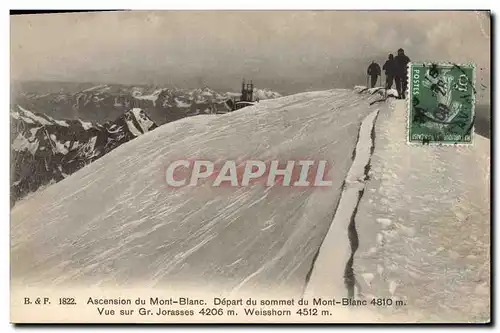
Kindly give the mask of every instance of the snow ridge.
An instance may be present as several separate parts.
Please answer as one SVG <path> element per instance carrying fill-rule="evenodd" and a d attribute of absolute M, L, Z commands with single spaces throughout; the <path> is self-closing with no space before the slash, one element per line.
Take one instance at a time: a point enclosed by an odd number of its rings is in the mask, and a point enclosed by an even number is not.
<path fill-rule="evenodd" d="M 320 248 L 312 269 L 309 280 L 303 297 L 310 297 L 319 296 L 336 298 L 343 297 L 354 297 L 354 289 L 356 282 L 353 271 L 353 258 L 358 246 L 358 239 L 355 224 L 355 218 L 358 205 L 364 193 L 365 183 L 368 178 L 368 174 L 371 156 L 374 150 L 374 126 L 380 110 L 378 109 L 371 113 L 362 121 L 355 150 L 353 162 L 344 183 L 339 203 L 329 230 Z"/>

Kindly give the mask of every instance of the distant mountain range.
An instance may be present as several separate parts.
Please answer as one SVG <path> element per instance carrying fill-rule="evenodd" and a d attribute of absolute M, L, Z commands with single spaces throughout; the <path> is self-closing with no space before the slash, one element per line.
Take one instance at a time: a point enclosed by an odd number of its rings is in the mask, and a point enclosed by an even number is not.
<path fill-rule="evenodd" d="M 11 124 L 11 205 L 21 198 L 43 186 L 57 182 L 106 154 L 117 147 L 163 124 L 183 118 L 200 114 L 227 113 L 231 111 L 229 99 L 239 97 L 238 93 L 219 93 L 209 88 L 188 90 L 163 88 L 129 87 L 117 85 L 98 85 L 75 92 L 66 91 L 37 93 L 33 92 L 21 92 L 12 97 L 10 114 Z M 267 90 L 255 89 L 254 94 L 255 98 L 260 100 L 281 97 L 280 94 Z"/>
<path fill-rule="evenodd" d="M 68 89 L 63 89 L 58 92 L 51 91 L 42 93 L 29 91 L 19 91 L 13 96 L 11 104 L 18 105 L 29 110 L 42 113 L 58 119 L 78 119 L 94 122 L 103 122 L 115 119 L 132 108 L 141 108 L 159 125 L 185 117 L 199 114 L 222 113 L 231 111 L 231 105 L 227 103 L 228 99 L 236 97 L 240 93 L 228 92 L 221 93 L 208 88 L 187 90 L 182 89 L 140 86 L 110 85 L 99 85 L 76 91 Z M 281 97 L 281 94 L 265 89 L 254 89 L 254 98 L 260 100 Z"/>

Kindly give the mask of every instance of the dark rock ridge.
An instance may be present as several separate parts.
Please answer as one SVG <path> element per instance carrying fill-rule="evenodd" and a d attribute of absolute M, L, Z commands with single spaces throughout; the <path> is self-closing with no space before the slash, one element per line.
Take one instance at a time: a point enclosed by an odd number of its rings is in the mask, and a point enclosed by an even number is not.
<path fill-rule="evenodd" d="M 11 206 L 18 200 L 43 186 L 60 181 L 69 175 L 106 154 L 124 143 L 156 128 L 157 124 L 140 108 L 134 108 L 122 114 L 113 121 L 108 121 L 103 124 L 87 122 L 80 120 L 57 120 L 44 114 L 32 112 L 18 106 L 12 110 L 10 115 L 11 123 Z"/>

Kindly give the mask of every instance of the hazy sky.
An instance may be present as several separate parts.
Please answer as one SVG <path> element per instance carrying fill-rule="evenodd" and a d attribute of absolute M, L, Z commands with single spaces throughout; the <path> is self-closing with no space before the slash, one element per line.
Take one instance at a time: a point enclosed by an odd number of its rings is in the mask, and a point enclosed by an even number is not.
<path fill-rule="evenodd" d="M 136 11 L 132 12 L 113 12 L 11 16 L 11 52 L 12 78 L 24 80 L 55 80 L 76 81 L 189 85 L 216 85 L 223 86 L 238 85 L 243 76 L 279 91 L 305 87 L 346 86 L 364 81 L 367 62 L 373 59 L 382 63 L 390 53 L 402 46 L 412 60 L 475 62 L 478 67 L 478 80 L 489 86 L 490 50 L 490 26 L 488 13 L 466 12 L 361 12 L 331 11 L 210 11 L 206 12 L 198 11 Z"/>

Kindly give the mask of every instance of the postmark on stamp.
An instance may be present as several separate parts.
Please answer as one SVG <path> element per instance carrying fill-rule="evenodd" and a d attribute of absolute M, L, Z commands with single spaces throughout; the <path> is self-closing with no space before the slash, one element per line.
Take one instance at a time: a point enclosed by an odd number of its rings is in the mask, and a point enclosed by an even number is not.
<path fill-rule="evenodd" d="M 475 64 L 460 65 L 451 63 L 410 63 L 408 68 L 409 74 L 409 87 L 407 143 L 412 144 L 473 144 L 474 124 L 475 92 L 474 82 L 475 78 Z"/>

